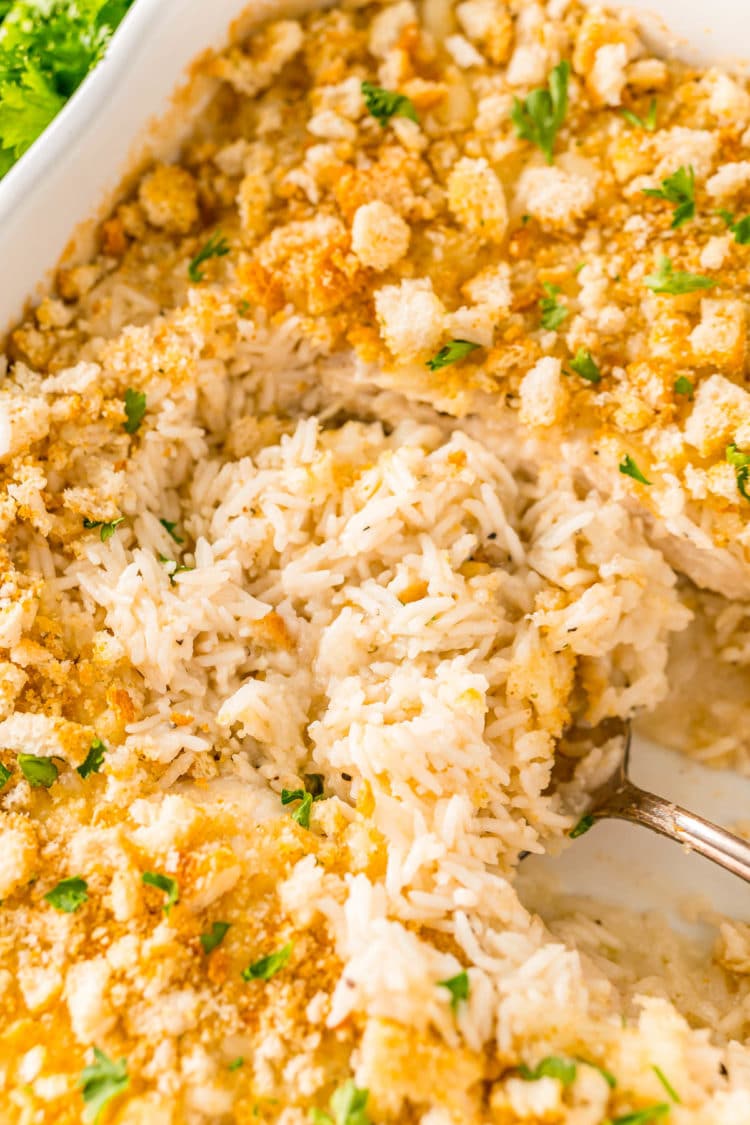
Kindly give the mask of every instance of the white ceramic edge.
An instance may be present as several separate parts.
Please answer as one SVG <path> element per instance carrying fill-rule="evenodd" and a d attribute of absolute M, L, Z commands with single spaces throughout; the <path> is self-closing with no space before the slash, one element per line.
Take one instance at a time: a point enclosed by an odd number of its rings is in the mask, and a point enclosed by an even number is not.
<path fill-rule="evenodd" d="M 231 23 L 248 7 L 247 0 L 136 0 L 102 61 L 44 135 L 0 183 L 0 259 L 3 264 L 3 283 L 0 289 L 0 329 L 12 322 L 59 258 L 77 227 L 96 213 L 124 175 L 139 145 L 147 140 L 149 123 L 165 111 L 188 66 L 202 49 L 225 42 Z M 677 920 L 680 902 L 694 892 L 706 897 L 718 910 L 750 918 L 750 890 L 703 861 L 683 856 L 675 845 L 626 824 L 599 825 L 558 860 L 528 860 L 523 878 L 550 878 L 569 893 L 588 893 L 640 909 L 667 910 Z M 635 753 L 635 779 L 728 824 L 745 816 L 750 804 L 750 779 L 714 772 L 669 751 L 652 747 L 644 754 Z M 711 0 L 712 35 L 708 35 L 706 7 L 702 0 L 630 0 L 628 8 L 657 9 L 677 35 L 691 38 L 694 51 L 706 58 L 744 52 L 750 59 L 750 21 L 744 20 L 744 0 Z M 277 0 L 255 0 L 248 8 L 255 17 L 283 8 Z M 658 19 L 649 25 L 663 42 L 663 28 Z"/>

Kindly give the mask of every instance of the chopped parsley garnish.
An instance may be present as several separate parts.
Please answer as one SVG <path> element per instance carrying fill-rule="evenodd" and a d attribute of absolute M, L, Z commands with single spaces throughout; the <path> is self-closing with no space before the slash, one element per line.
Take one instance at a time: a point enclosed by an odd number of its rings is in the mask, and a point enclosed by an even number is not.
<path fill-rule="evenodd" d="M 591 813 L 583 816 L 568 834 L 570 839 L 575 839 L 588 832 L 595 822 L 595 819 Z"/>
<path fill-rule="evenodd" d="M 577 1057 L 577 1061 L 582 1064 L 590 1067 L 598 1071 L 605 1080 L 610 1088 L 613 1089 L 617 1087 L 617 1080 L 613 1074 L 593 1061 L 580 1057 Z"/>
<path fill-rule="evenodd" d="M 181 546 L 184 542 L 184 538 L 179 535 L 176 531 L 177 526 L 177 521 L 169 521 L 165 519 L 160 519 L 159 523 L 163 526 L 175 543 Z"/>
<path fill-rule="evenodd" d="M 231 924 L 224 922 L 218 921 L 212 923 L 210 930 L 200 935 L 200 941 L 205 953 L 210 954 L 221 944 L 229 929 Z"/>
<path fill-rule="evenodd" d="M 750 455 L 744 453 L 737 449 L 736 445 L 733 443 L 726 447 L 725 455 L 727 462 L 735 467 L 736 471 L 736 481 L 738 490 L 745 500 L 750 501 L 750 493 L 747 486 L 750 482 Z"/>
<path fill-rule="evenodd" d="M 470 989 L 470 983 L 467 972 L 464 970 L 451 978 L 443 980 L 437 982 L 439 986 L 447 989 L 451 995 L 451 1007 L 454 1013 L 458 1010 L 459 1002 L 468 1000 Z"/>
<path fill-rule="evenodd" d="M 107 751 L 106 745 L 96 736 L 92 742 L 84 762 L 76 769 L 81 777 L 85 779 L 92 773 L 99 772 L 104 760 L 104 756 Z"/>
<path fill-rule="evenodd" d="M 119 525 L 123 522 L 125 517 L 120 517 L 114 520 L 110 521 L 91 520 L 87 518 L 83 518 L 83 527 L 88 530 L 100 528 L 100 541 L 106 542 L 113 537 Z"/>
<path fill-rule="evenodd" d="M 622 462 L 619 465 L 619 472 L 626 475 L 643 484 L 649 486 L 653 483 L 647 479 L 640 470 L 633 458 L 629 455 L 625 455 Z"/>
<path fill-rule="evenodd" d="M 366 1110 L 369 1093 L 368 1089 L 358 1089 L 351 1078 L 334 1092 L 330 1100 L 330 1113 L 317 1109 L 311 1111 L 310 1118 L 313 1125 L 372 1125 L 371 1120 Z"/>
<path fill-rule="evenodd" d="M 123 427 L 128 434 L 135 434 L 139 429 L 145 415 L 147 399 L 144 392 L 137 391 L 132 388 L 127 388 L 124 399 L 124 406 L 126 417 Z"/>
<path fill-rule="evenodd" d="M 548 164 L 553 164 L 553 149 L 555 138 L 567 114 L 568 95 L 569 63 L 564 60 L 550 71 L 548 79 L 548 87 L 534 90 L 522 101 L 516 96 L 511 113 L 511 119 L 518 136 L 535 144 L 541 149 Z"/>
<path fill-rule="evenodd" d="M 367 110 L 384 128 L 393 116 L 405 117 L 418 123 L 418 116 L 411 100 L 406 96 L 396 92 L 389 91 L 368 81 L 362 81 L 361 90 Z"/>
<path fill-rule="evenodd" d="M 613 1118 L 610 1125 L 650 1125 L 658 1119 L 666 1115 L 670 1112 L 670 1106 L 666 1103 L 657 1103 L 655 1105 L 620 1116 Z"/>
<path fill-rule="evenodd" d="M 570 362 L 571 369 L 582 378 L 592 383 L 598 383 L 601 379 L 601 371 L 588 350 L 584 348 L 579 348 L 575 356 Z"/>
<path fill-rule="evenodd" d="M 17 760 L 21 772 L 32 788 L 50 788 L 58 778 L 59 774 L 58 768 L 50 758 L 38 756 L 26 753 L 18 753 Z"/>
<path fill-rule="evenodd" d="M 671 225 L 672 229 L 676 229 L 695 215 L 695 179 L 693 166 L 680 166 L 676 172 L 663 180 L 660 189 L 644 189 L 644 194 L 651 197 L 662 199 L 675 205 L 675 209 Z"/>
<path fill-rule="evenodd" d="M 654 292 L 660 294 L 682 295 L 696 291 L 713 288 L 716 283 L 712 278 L 684 271 L 675 271 L 669 257 L 663 256 L 660 260 L 657 272 L 646 276 L 645 281 L 646 286 Z"/>
<path fill-rule="evenodd" d="M 164 912 L 169 916 L 172 906 L 179 902 L 179 887 L 176 880 L 161 873 L 147 872 L 142 874 L 142 884 L 154 887 L 164 892 L 167 896 L 167 900 L 163 907 Z"/>
<path fill-rule="evenodd" d="M 244 1064 L 245 1060 L 243 1056 L 238 1056 L 227 1065 L 227 1069 L 231 1072 L 233 1072 L 241 1068 Z"/>
<path fill-rule="evenodd" d="M 66 913 L 75 913 L 88 899 L 88 888 L 87 883 L 82 877 L 70 877 L 59 882 L 53 889 L 42 897 L 57 910 Z"/>
<path fill-rule="evenodd" d="M 204 277 L 204 271 L 200 268 L 208 259 L 226 256 L 230 251 L 230 246 L 226 238 L 217 230 L 212 234 L 204 245 L 190 262 L 188 268 L 188 274 L 191 281 L 195 283 L 201 282 Z"/>
<path fill-rule="evenodd" d="M 95 1046 L 93 1050 L 95 1060 L 82 1071 L 80 1085 L 85 1108 L 83 1116 L 85 1121 L 97 1125 L 101 1118 L 102 1112 L 112 1099 L 124 1092 L 130 1084 L 126 1059 L 122 1058 L 117 1061 L 111 1059 Z"/>
<path fill-rule="evenodd" d="M 690 379 L 685 376 L 679 376 L 674 382 L 674 390 L 676 394 L 685 395 L 692 399 L 694 394 L 694 385 Z"/>
<path fill-rule="evenodd" d="M 628 109 L 622 109 L 621 114 L 625 120 L 635 127 L 651 132 L 655 131 L 657 119 L 657 103 L 656 98 L 652 98 L 645 118 L 642 118 L 633 111 Z"/>
<path fill-rule="evenodd" d="M 9 780 L 12 775 L 12 771 L 0 763 L 0 790 L 2 790 Z"/>
<path fill-rule="evenodd" d="M 750 215 L 736 221 L 733 214 L 726 210 L 720 210 L 716 213 L 721 216 L 725 222 L 728 228 L 734 236 L 735 242 L 741 245 L 746 245 L 750 244 Z"/>
<path fill-rule="evenodd" d="M 189 571 L 194 570 L 196 567 L 178 563 L 159 552 L 158 557 L 159 561 L 164 565 L 167 570 L 171 585 L 175 585 L 175 578 L 178 574 Z"/>
<path fill-rule="evenodd" d="M 543 287 L 547 295 L 540 300 L 539 305 L 541 313 L 541 327 L 549 331 L 556 331 L 566 319 L 569 313 L 568 308 L 557 301 L 557 296 L 560 292 L 560 286 L 544 282 Z"/>
<path fill-rule="evenodd" d="M 251 303 L 246 299 L 242 299 L 237 306 L 237 313 L 242 317 L 246 317 L 249 313 L 251 309 Z"/>
<path fill-rule="evenodd" d="M 576 1062 L 561 1057 L 547 1056 L 533 1069 L 522 1063 L 518 1068 L 519 1076 L 526 1081 L 536 1081 L 544 1077 L 556 1078 L 566 1087 L 575 1081 L 577 1070 Z"/>
<path fill-rule="evenodd" d="M 279 950 L 252 963 L 241 972 L 243 980 L 248 981 L 260 980 L 267 981 L 276 975 L 286 964 L 292 952 L 292 944 L 288 943 Z"/>
<path fill-rule="evenodd" d="M 133 0 L 86 0 L 85 4 L 66 0 L 48 0 L 43 4 L 33 0 L 3 0 L 0 9 L 2 32 L 0 39 L 0 176 L 4 175 L 46 128 L 101 57 L 114 31 Z"/>
<path fill-rule="evenodd" d="M 426 365 L 430 370 L 434 371 L 458 362 L 480 346 L 476 343 L 460 339 L 454 339 L 442 348 L 430 359 L 426 361 Z"/>
<path fill-rule="evenodd" d="M 310 817 L 313 801 L 322 798 L 322 786 L 320 792 L 313 794 L 310 790 L 300 789 L 290 790 L 282 788 L 281 797 L 282 805 L 286 805 L 299 801 L 300 805 L 291 813 L 292 818 L 303 828 L 309 828 L 310 822 Z"/>
<path fill-rule="evenodd" d="M 672 1085 L 660 1067 L 654 1064 L 652 1068 L 656 1076 L 672 1101 L 677 1104 L 681 1104 L 681 1099 Z"/>

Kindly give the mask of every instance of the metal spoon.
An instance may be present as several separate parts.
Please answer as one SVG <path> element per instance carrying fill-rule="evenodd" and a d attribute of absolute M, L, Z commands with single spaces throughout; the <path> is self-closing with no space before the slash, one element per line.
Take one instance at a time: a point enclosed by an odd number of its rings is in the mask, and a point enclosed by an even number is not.
<path fill-rule="evenodd" d="M 610 775 L 590 793 L 584 815 L 571 835 L 583 835 L 596 821 L 609 818 L 622 819 L 648 828 L 711 860 L 750 883 L 750 842 L 740 838 L 724 829 L 668 800 L 637 787 L 629 779 L 628 770 L 631 741 L 631 728 L 629 723 L 617 721 L 608 723 L 605 734 L 608 739 L 619 736 L 622 744 L 622 750 Z"/>

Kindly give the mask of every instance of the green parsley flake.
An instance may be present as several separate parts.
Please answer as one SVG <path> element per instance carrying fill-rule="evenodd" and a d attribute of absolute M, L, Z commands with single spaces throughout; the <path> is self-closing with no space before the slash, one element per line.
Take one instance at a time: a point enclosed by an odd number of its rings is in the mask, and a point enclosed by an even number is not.
<path fill-rule="evenodd" d="M 312 1110 L 310 1116 L 312 1125 L 372 1125 L 371 1120 L 366 1110 L 369 1093 L 368 1089 L 358 1089 L 351 1078 L 335 1091 L 330 1100 L 330 1113 L 317 1109 Z"/>
<path fill-rule="evenodd" d="M 9 780 L 12 775 L 12 771 L 0 763 L 0 790 L 2 790 Z"/>
<path fill-rule="evenodd" d="M 231 1072 L 233 1072 L 241 1068 L 244 1064 L 245 1060 L 243 1056 L 238 1056 L 227 1065 L 227 1069 Z"/>
<path fill-rule="evenodd" d="M 122 1058 L 115 1062 L 100 1050 L 94 1046 L 94 1061 L 83 1070 L 80 1080 L 80 1085 L 85 1107 L 83 1117 L 86 1122 L 96 1125 L 100 1121 L 103 1111 L 110 1101 L 122 1093 L 129 1087 L 130 1081 L 128 1074 L 126 1058 Z"/>
<path fill-rule="evenodd" d="M 695 178 L 693 166 L 680 166 L 676 172 L 662 181 L 662 186 L 658 189 L 644 189 L 644 194 L 650 197 L 659 198 L 674 204 L 675 209 L 671 226 L 674 230 L 695 216 Z"/>
<path fill-rule="evenodd" d="M 723 218 L 728 228 L 734 236 L 736 243 L 740 245 L 746 245 L 750 244 L 750 215 L 739 220 L 735 221 L 733 214 L 726 210 L 719 210 L 716 213 Z"/>
<path fill-rule="evenodd" d="M 672 1085 L 660 1067 L 656 1065 L 653 1065 L 652 1069 L 661 1084 L 664 1088 L 671 1100 L 676 1104 L 681 1104 L 681 1099 Z"/>
<path fill-rule="evenodd" d="M 258 980 L 268 981 L 278 973 L 286 964 L 292 952 L 292 944 L 289 943 L 279 950 L 251 964 L 241 972 L 241 976 L 246 982 Z"/>
<path fill-rule="evenodd" d="M 659 1103 L 612 1119 L 611 1125 L 651 1125 L 660 1118 L 666 1116 L 670 1111 L 670 1106 L 666 1103 Z"/>
<path fill-rule="evenodd" d="M 181 545 L 186 541 L 175 530 L 178 526 L 177 521 L 169 521 L 165 519 L 160 519 L 159 521 L 176 544 Z"/>
<path fill-rule="evenodd" d="M 588 832 L 596 821 L 592 814 L 588 814 L 583 816 L 568 834 L 570 839 L 576 839 Z"/>
<path fill-rule="evenodd" d="M 736 471 L 736 481 L 738 490 L 745 500 L 750 501 L 750 492 L 747 487 L 750 483 L 750 455 L 744 453 L 737 449 L 736 445 L 733 443 L 726 447 L 725 455 L 727 462 L 735 467 Z"/>
<path fill-rule="evenodd" d="M 451 995 L 451 1007 L 454 1013 L 458 1010 L 459 1002 L 468 1000 L 470 989 L 470 983 L 467 972 L 464 970 L 451 978 L 443 980 L 437 982 L 439 986 L 447 989 Z"/>
<path fill-rule="evenodd" d="M 309 829 L 310 823 L 310 814 L 314 798 L 312 794 L 302 789 L 290 790 L 282 789 L 281 796 L 282 805 L 286 805 L 298 801 L 302 803 L 291 814 L 292 818 L 303 828 Z"/>
<path fill-rule="evenodd" d="M 576 1062 L 564 1058 L 553 1056 L 546 1056 L 533 1070 L 522 1063 L 518 1068 L 519 1076 L 525 1081 L 536 1081 L 544 1077 L 556 1078 L 565 1086 L 571 1085 L 575 1080 L 577 1072 Z"/>
<path fill-rule="evenodd" d="M 18 753 L 17 761 L 22 773 L 32 788 L 50 788 L 58 778 L 59 774 L 58 768 L 50 758 L 37 756 L 25 753 Z"/>
<path fill-rule="evenodd" d="M 646 131 L 652 132 L 656 129 L 657 117 L 657 103 L 656 98 L 652 98 L 645 118 L 642 118 L 633 111 L 628 109 L 622 109 L 621 114 L 623 118 L 636 128 L 640 128 Z"/>
<path fill-rule="evenodd" d="M 511 119 L 518 136 L 537 145 L 544 154 L 548 164 L 553 164 L 553 149 L 555 138 L 567 114 L 568 95 L 569 63 L 564 59 L 550 72 L 547 89 L 535 89 L 522 101 L 516 96 L 511 113 Z"/>
<path fill-rule="evenodd" d="M 129 388 L 126 391 L 124 399 L 124 406 L 126 417 L 123 427 L 128 434 L 132 435 L 136 433 L 140 427 L 146 412 L 146 405 L 147 401 L 145 393 Z"/>
<path fill-rule="evenodd" d="M 176 880 L 161 873 L 145 872 L 142 876 L 142 884 L 154 887 L 164 892 L 167 896 L 167 900 L 163 908 L 164 912 L 169 916 L 172 906 L 179 902 L 179 887 Z"/>
<path fill-rule="evenodd" d="M 205 953 L 209 954 L 215 950 L 223 941 L 231 925 L 230 923 L 218 921 L 212 923 L 211 929 L 207 932 L 200 934 L 200 941 Z"/>
<path fill-rule="evenodd" d="M 418 116 L 411 100 L 407 97 L 399 93 L 389 91 L 368 81 L 363 81 L 361 85 L 361 92 L 368 111 L 380 124 L 384 128 L 393 116 L 404 117 L 418 123 Z"/>
<path fill-rule="evenodd" d="M 640 470 L 633 458 L 629 455 L 625 455 L 622 462 L 618 465 L 620 473 L 624 474 L 645 485 L 652 486 L 652 482 L 647 479 Z"/>
<path fill-rule="evenodd" d="M 559 286 L 544 282 L 543 287 L 547 295 L 540 300 L 539 304 L 541 315 L 541 328 L 550 331 L 556 331 L 562 324 L 569 314 L 568 308 L 557 301 L 557 296 L 560 292 Z"/>
<path fill-rule="evenodd" d="M 613 1089 L 617 1087 L 617 1080 L 613 1074 L 593 1061 L 578 1056 L 577 1061 L 581 1064 L 592 1068 L 598 1071 L 605 1080 L 610 1088 Z"/>
<path fill-rule="evenodd" d="M 100 528 L 100 541 L 106 542 L 113 537 L 119 525 L 123 522 L 125 517 L 120 517 L 114 520 L 110 521 L 91 520 L 87 518 L 83 518 L 83 527 L 88 530 Z"/>
<path fill-rule="evenodd" d="M 570 362 L 571 369 L 582 378 L 594 384 L 601 381 L 601 371 L 588 350 L 584 348 L 579 348 L 575 356 Z"/>
<path fill-rule="evenodd" d="M 464 358 L 473 351 L 480 347 L 477 343 L 460 339 L 454 339 L 442 348 L 430 359 L 425 364 L 430 370 L 435 371 L 457 362 Z"/>
<path fill-rule="evenodd" d="M 669 257 L 663 256 L 660 260 L 657 273 L 645 276 L 645 285 L 654 292 L 660 294 L 681 295 L 700 290 L 713 288 L 716 284 L 714 279 L 684 271 L 675 271 Z"/>
<path fill-rule="evenodd" d="M 87 883 L 82 877 L 70 877 L 59 882 L 53 889 L 42 897 L 57 910 L 64 913 L 75 913 L 88 899 L 88 890 Z"/>
<path fill-rule="evenodd" d="M 85 779 L 92 773 L 99 772 L 104 760 L 104 756 L 107 751 L 106 745 L 96 736 L 91 744 L 85 760 L 77 769 L 80 776 Z"/>
<path fill-rule="evenodd" d="M 685 395 L 692 399 L 694 395 L 694 385 L 690 379 L 685 376 L 679 376 L 674 383 L 674 390 L 677 395 Z"/>
<path fill-rule="evenodd" d="M 203 280 L 204 272 L 200 267 L 211 258 L 218 258 L 228 255 L 230 251 L 230 246 L 226 238 L 217 230 L 211 236 L 190 262 L 188 268 L 188 274 L 191 281 L 197 284 Z"/>

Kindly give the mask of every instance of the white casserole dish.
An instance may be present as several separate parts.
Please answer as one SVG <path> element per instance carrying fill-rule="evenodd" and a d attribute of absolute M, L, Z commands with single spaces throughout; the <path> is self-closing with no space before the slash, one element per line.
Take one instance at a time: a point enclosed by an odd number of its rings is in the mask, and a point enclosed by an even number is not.
<path fill-rule="evenodd" d="M 165 152 L 191 116 L 187 102 L 172 100 L 192 60 L 206 48 L 223 44 L 243 11 L 241 26 L 293 8 L 276 0 L 257 0 L 247 10 L 247 0 L 136 0 L 102 61 L 43 136 L 0 183 L 0 258 L 4 270 L 0 295 L 0 334 L 9 326 L 52 269 L 83 222 L 100 214 L 129 168 L 149 151 Z M 643 910 L 669 910 L 676 920 L 681 900 L 697 893 L 728 914 L 750 920 L 750 891 L 736 880 L 698 858 L 683 856 L 674 845 L 627 824 L 602 824 L 558 860 L 528 860 L 523 878 L 552 877 L 571 893 L 588 894 Z M 750 23 L 742 0 L 631 0 L 631 7 L 642 9 L 647 30 L 682 54 L 710 61 L 734 62 L 750 56 Z M 750 780 L 706 769 L 675 753 L 653 746 L 639 748 L 635 741 L 633 777 L 636 782 L 659 791 L 728 826 L 746 817 L 750 802 Z M 168 111 L 169 131 L 155 129 L 155 120 Z M 667 35 L 661 16 L 675 36 Z M 313 4 L 296 3 L 297 11 Z"/>

